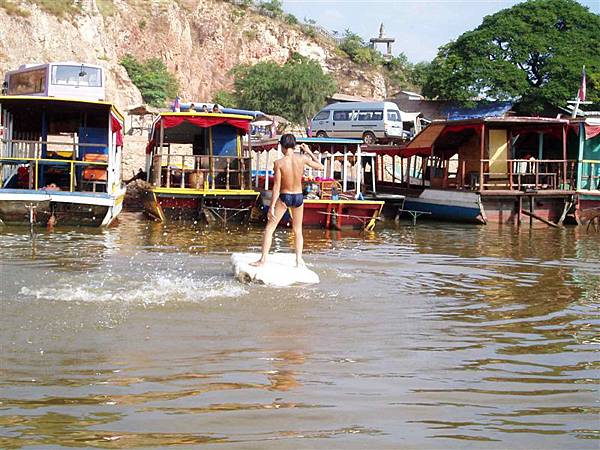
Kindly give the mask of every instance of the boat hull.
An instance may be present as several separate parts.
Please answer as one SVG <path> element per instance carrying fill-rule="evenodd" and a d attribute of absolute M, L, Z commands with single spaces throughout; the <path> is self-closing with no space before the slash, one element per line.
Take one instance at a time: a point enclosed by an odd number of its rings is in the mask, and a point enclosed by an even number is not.
<path fill-rule="evenodd" d="M 370 230 L 374 228 L 381 214 L 384 205 L 384 201 L 356 200 L 320 200 L 304 199 L 304 205 L 303 226 L 311 228 L 321 228 L 338 230 L 345 229 L 366 229 Z M 263 192 L 260 218 L 265 221 L 270 204 L 270 192 Z M 291 226 L 293 210 L 289 208 L 280 222 L 280 226 Z"/>
<path fill-rule="evenodd" d="M 433 189 L 425 189 L 416 196 L 407 194 L 404 203 L 404 210 L 422 213 L 422 217 L 429 219 L 476 223 L 482 224 L 486 222 L 481 206 L 479 194 L 474 192 L 467 192 L 449 191 Z"/>
<path fill-rule="evenodd" d="M 112 195 L 100 193 L 86 193 L 55 191 L 8 189 L 1 189 L 0 194 L 0 221 L 7 225 L 46 225 L 52 215 L 56 220 L 56 225 L 97 227 L 110 225 L 122 210 L 125 190 L 120 190 L 117 195 Z"/>
<path fill-rule="evenodd" d="M 150 189 L 144 191 L 142 202 L 146 213 L 159 221 L 170 221 L 185 220 L 215 222 L 230 224 L 240 224 L 249 222 L 251 211 L 257 200 L 258 193 L 251 191 L 217 191 L 183 190 L 172 190 Z"/>
<path fill-rule="evenodd" d="M 593 220 L 599 220 L 600 214 L 600 191 L 578 191 L 577 196 L 576 218 L 578 222 L 585 225 L 586 224 Z"/>

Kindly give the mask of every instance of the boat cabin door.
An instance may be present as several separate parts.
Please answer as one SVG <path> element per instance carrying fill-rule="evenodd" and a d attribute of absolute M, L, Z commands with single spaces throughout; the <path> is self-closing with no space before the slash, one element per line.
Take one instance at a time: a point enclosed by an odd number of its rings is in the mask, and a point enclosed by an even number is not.
<path fill-rule="evenodd" d="M 508 130 L 502 129 L 489 129 L 488 134 L 489 175 L 490 180 L 508 180 L 508 154 L 509 144 L 508 139 L 509 137 Z"/>

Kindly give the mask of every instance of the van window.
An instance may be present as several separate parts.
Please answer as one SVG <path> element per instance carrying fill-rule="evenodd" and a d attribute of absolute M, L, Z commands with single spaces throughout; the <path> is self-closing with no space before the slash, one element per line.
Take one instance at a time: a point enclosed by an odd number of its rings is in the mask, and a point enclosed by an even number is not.
<path fill-rule="evenodd" d="M 333 120 L 338 121 L 347 121 L 352 120 L 352 111 L 346 110 L 348 111 L 334 111 L 333 118 Z"/>
<path fill-rule="evenodd" d="M 398 112 L 399 111 L 392 110 L 388 110 L 387 115 L 387 119 L 390 121 L 394 121 L 399 122 L 400 120 L 400 116 Z"/>
<path fill-rule="evenodd" d="M 383 116 L 383 110 L 373 110 L 365 111 L 367 110 L 363 110 L 358 112 L 358 120 L 361 121 L 378 121 L 382 120 Z"/>
<path fill-rule="evenodd" d="M 329 118 L 330 112 L 331 111 L 321 111 L 315 116 L 313 120 L 325 120 Z"/>

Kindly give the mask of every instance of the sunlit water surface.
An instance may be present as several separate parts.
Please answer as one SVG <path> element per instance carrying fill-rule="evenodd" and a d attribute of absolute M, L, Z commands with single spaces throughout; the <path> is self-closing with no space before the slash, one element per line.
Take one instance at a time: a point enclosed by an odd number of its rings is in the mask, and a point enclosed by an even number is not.
<path fill-rule="evenodd" d="M 261 229 L 209 230 L 192 224 L 167 226 L 149 222 L 136 213 L 124 213 L 118 225 L 107 230 L 58 229 L 54 231 L 0 228 L 0 448 L 100 447 L 105 448 L 199 447 L 275 449 L 497 448 L 596 449 L 600 447 L 598 368 L 600 281 L 600 235 L 580 229 L 520 229 L 423 223 L 383 227 L 375 233 L 308 231 L 306 237 L 307 260 L 322 278 L 318 286 L 277 289 L 241 284 L 230 275 L 229 254 L 235 251 L 258 251 Z M 277 231 L 274 248 L 288 252 L 292 243 L 289 231 Z"/>

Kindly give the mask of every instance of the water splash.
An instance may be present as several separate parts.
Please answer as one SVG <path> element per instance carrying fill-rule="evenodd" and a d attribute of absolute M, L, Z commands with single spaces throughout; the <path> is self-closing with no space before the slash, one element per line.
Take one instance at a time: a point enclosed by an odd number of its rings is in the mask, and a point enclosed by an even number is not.
<path fill-rule="evenodd" d="M 200 279 L 187 275 L 165 273 L 147 277 L 143 281 L 133 280 L 125 280 L 120 277 L 111 280 L 105 279 L 96 280 L 91 276 L 86 280 L 72 280 L 67 284 L 61 284 L 53 286 L 37 288 L 21 287 L 20 294 L 24 297 L 45 300 L 75 302 L 114 302 L 147 305 L 162 305 L 178 302 L 201 302 L 211 299 L 234 298 L 247 294 L 247 290 L 236 282 L 219 277 L 212 277 Z"/>

